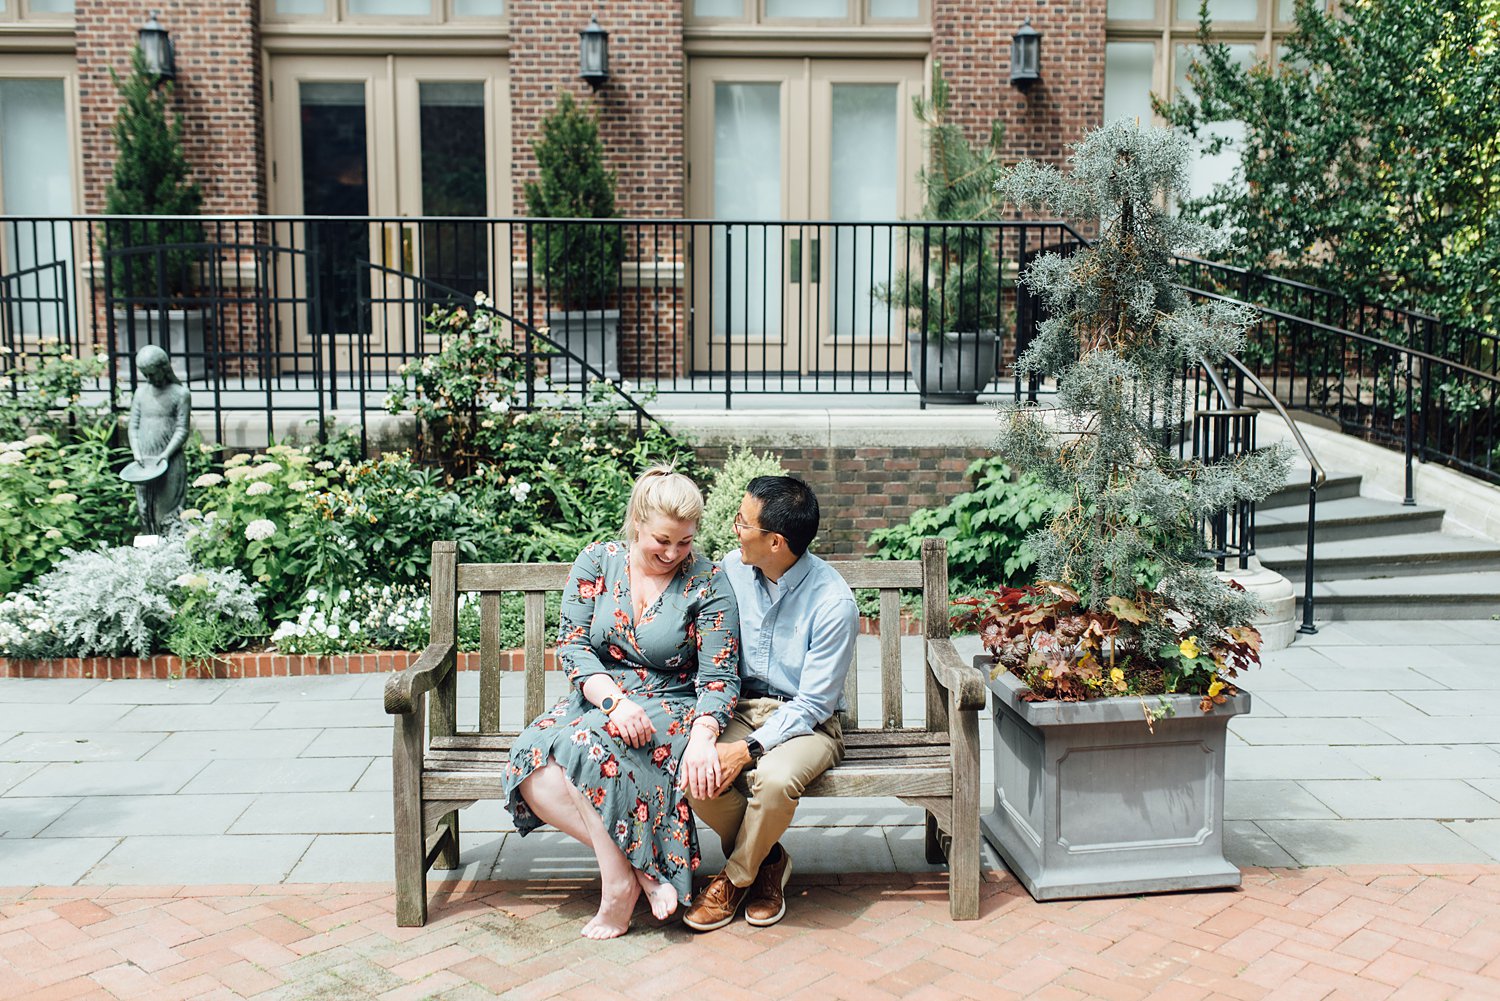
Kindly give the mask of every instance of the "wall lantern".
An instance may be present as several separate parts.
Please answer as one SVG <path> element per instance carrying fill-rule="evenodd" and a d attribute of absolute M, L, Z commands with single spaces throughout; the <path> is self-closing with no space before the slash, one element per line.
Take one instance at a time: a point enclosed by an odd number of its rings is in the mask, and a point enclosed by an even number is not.
<path fill-rule="evenodd" d="M 601 28 L 595 15 L 591 15 L 589 25 L 579 32 L 580 40 L 580 75 L 593 89 L 601 86 L 608 80 L 608 32 Z"/>
<path fill-rule="evenodd" d="M 142 53 L 147 71 L 154 76 L 157 82 L 175 80 L 175 58 L 174 49 L 168 31 L 158 22 L 158 13 L 153 11 L 148 20 L 138 31 L 138 43 Z"/>
<path fill-rule="evenodd" d="M 1040 45 L 1042 34 L 1031 27 L 1029 15 L 1013 36 L 1011 52 L 1010 84 L 1024 90 L 1039 79 Z"/>

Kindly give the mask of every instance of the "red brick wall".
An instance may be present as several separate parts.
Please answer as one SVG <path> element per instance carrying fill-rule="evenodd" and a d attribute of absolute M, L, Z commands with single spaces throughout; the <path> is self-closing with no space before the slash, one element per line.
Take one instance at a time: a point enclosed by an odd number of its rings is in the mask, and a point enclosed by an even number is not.
<path fill-rule="evenodd" d="M 217 0 L 212 4 L 185 0 L 77 0 L 76 27 L 85 212 L 102 212 L 115 156 L 111 127 L 118 107 L 118 95 L 108 71 L 127 75 L 139 28 L 155 10 L 175 45 L 177 74 L 173 107 L 183 115 L 185 149 L 204 194 L 204 213 L 253 214 L 265 211 L 266 178 L 261 105 L 261 77 L 258 36 L 259 0 Z"/>
<path fill-rule="evenodd" d="M 861 556 L 873 554 L 867 543 L 871 531 L 904 522 L 918 509 L 943 506 L 955 496 L 972 488 L 963 471 L 980 455 L 973 447 L 898 446 L 857 448 L 757 447 L 777 455 L 786 471 L 805 480 L 817 494 L 821 511 L 821 526 L 815 550 L 822 556 Z M 697 448 L 699 458 L 715 469 L 722 465 L 728 449 L 722 446 Z"/>
<path fill-rule="evenodd" d="M 977 141 L 987 135 L 989 123 L 997 117 L 1007 126 L 1005 147 L 1007 158 L 1032 158 L 1061 163 L 1066 158 L 1066 147 L 1103 123 L 1104 59 L 1106 0 L 1001 0 L 989 5 L 967 0 L 933 0 L 933 57 L 940 60 L 953 91 L 959 120 Z M 1024 91 L 1009 84 L 1011 37 L 1027 16 L 1043 37 L 1041 43 L 1040 79 Z"/>

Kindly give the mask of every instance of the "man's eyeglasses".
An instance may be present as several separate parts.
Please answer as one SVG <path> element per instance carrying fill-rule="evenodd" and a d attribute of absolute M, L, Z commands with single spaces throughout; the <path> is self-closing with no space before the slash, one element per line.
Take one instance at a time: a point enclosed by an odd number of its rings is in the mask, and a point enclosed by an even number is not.
<path fill-rule="evenodd" d="M 737 514 L 733 522 L 733 527 L 737 535 L 744 531 L 755 531 L 767 534 L 778 534 L 773 531 L 748 525 L 743 522 Z"/>

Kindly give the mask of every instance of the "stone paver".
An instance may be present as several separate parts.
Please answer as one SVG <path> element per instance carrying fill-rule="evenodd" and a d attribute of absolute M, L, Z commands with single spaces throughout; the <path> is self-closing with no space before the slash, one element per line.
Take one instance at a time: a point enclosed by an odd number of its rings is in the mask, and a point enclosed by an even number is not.
<path fill-rule="evenodd" d="M 794 876 L 785 921 L 761 930 L 739 921 L 711 935 L 693 935 L 674 922 L 659 926 L 640 911 L 630 935 L 601 944 L 578 939 L 577 930 L 592 910 L 594 891 L 588 881 L 464 882 L 445 891 L 424 928 L 397 929 L 387 884 L 124 888 L 100 893 L 87 888 L 17 890 L 0 896 L 0 998 L 143 996 L 281 998 L 644 998 L 688 991 L 716 998 L 1231 998 L 1235 999 L 1489 997 L 1500 991 L 1494 948 L 1500 936 L 1500 866 L 1417 867 L 1250 870 L 1240 891 L 1036 905 L 1008 875 L 992 873 L 983 888 L 980 920 L 955 926 L 947 917 L 943 881 L 931 875 L 891 875 L 878 880 Z M 749 979 L 725 975 L 730 965 Z"/>

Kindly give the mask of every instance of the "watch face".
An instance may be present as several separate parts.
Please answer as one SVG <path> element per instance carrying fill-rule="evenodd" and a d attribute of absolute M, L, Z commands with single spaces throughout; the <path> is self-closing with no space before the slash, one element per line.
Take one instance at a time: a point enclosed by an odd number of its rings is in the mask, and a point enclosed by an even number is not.
<path fill-rule="evenodd" d="M 617 697 L 613 696 L 606 696 L 601 702 L 600 707 L 607 715 L 611 713 L 615 707 L 618 701 Z"/>

